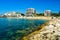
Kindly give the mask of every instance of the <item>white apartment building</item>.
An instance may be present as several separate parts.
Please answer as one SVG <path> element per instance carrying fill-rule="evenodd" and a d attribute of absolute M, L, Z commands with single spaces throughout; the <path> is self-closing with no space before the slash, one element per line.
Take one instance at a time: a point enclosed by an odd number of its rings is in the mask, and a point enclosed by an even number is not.
<path fill-rule="evenodd" d="M 8 12 L 4 14 L 5 16 L 10 17 L 21 17 L 21 14 L 16 14 L 16 12 Z"/>
<path fill-rule="evenodd" d="M 44 16 L 51 16 L 51 10 L 45 10 L 44 12 Z"/>
<path fill-rule="evenodd" d="M 36 12 L 37 11 L 33 8 L 28 8 L 26 14 L 26 16 L 34 16 Z"/>

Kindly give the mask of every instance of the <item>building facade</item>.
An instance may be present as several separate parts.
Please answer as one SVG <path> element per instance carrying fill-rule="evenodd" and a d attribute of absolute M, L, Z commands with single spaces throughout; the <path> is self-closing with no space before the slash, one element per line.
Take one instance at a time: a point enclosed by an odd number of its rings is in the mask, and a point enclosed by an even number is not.
<path fill-rule="evenodd" d="M 37 11 L 33 8 L 28 8 L 26 14 L 26 16 L 31 16 L 31 17 L 35 16 L 36 12 Z"/>
<path fill-rule="evenodd" d="M 10 17 L 21 17 L 22 15 L 21 14 L 17 14 L 17 12 L 8 12 L 4 14 L 5 16 Z"/>
<path fill-rule="evenodd" d="M 51 10 L 45 10 L 44 12 L 44 16 L 51 16 Z"/>

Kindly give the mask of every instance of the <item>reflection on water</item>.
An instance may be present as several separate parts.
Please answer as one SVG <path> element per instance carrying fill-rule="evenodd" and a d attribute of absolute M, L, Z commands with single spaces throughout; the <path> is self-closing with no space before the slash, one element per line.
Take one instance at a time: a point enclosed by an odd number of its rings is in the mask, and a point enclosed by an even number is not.
<path fill-rule="evenodd" d="M 31 31 L 38 27 L 38 25 L 40 25 L 46 22 L 46 20 L 35 20 L 31 19 L 33 20 L 24 19 L 12 18 L 0 18 L 0 40 L 17 40 L 15 39 L 19 40 L 20 39 L 25 35 L 30 34 L 28 33 L 33 32 Z"/>

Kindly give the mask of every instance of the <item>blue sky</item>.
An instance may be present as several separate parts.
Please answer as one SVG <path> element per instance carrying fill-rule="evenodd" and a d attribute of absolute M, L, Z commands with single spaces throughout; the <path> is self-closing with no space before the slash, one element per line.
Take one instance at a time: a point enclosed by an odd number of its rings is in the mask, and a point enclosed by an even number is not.
<path fill-rule="evenodd" d="M 4 14 L 6 12 L 15 11 L 23 13 L 26 13 L 26 9 L 29 8 L 35 8 L 38 13 L 43 12 L 45 11 L 43 10 L 51 10 L 52 12 L 56 12 L 60 11 L 60 0 L 0 0 L 0 14 Z"/>

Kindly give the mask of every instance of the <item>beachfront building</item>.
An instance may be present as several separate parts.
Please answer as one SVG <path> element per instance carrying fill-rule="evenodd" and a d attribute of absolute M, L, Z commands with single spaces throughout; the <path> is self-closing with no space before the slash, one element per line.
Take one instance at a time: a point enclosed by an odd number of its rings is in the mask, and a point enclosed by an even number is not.
<path fill-rule="evenodd" d="M 51 10 L 45 10 L 44 12 L 44 16 L 51 16 Z"/>
<path fill-rule="evenodd" d="M 31 17 L 35 16 L 36 12 L 37 11 L 33 8 L 28 8 L 26 14 L 26 16 Z"/>
<path fill-rule="evenodd" d="M 21 17 L 22 15 L 20 13 L 16 12 L 8 12 L 4 14 L 5 16 L 10 17 Z"/>

